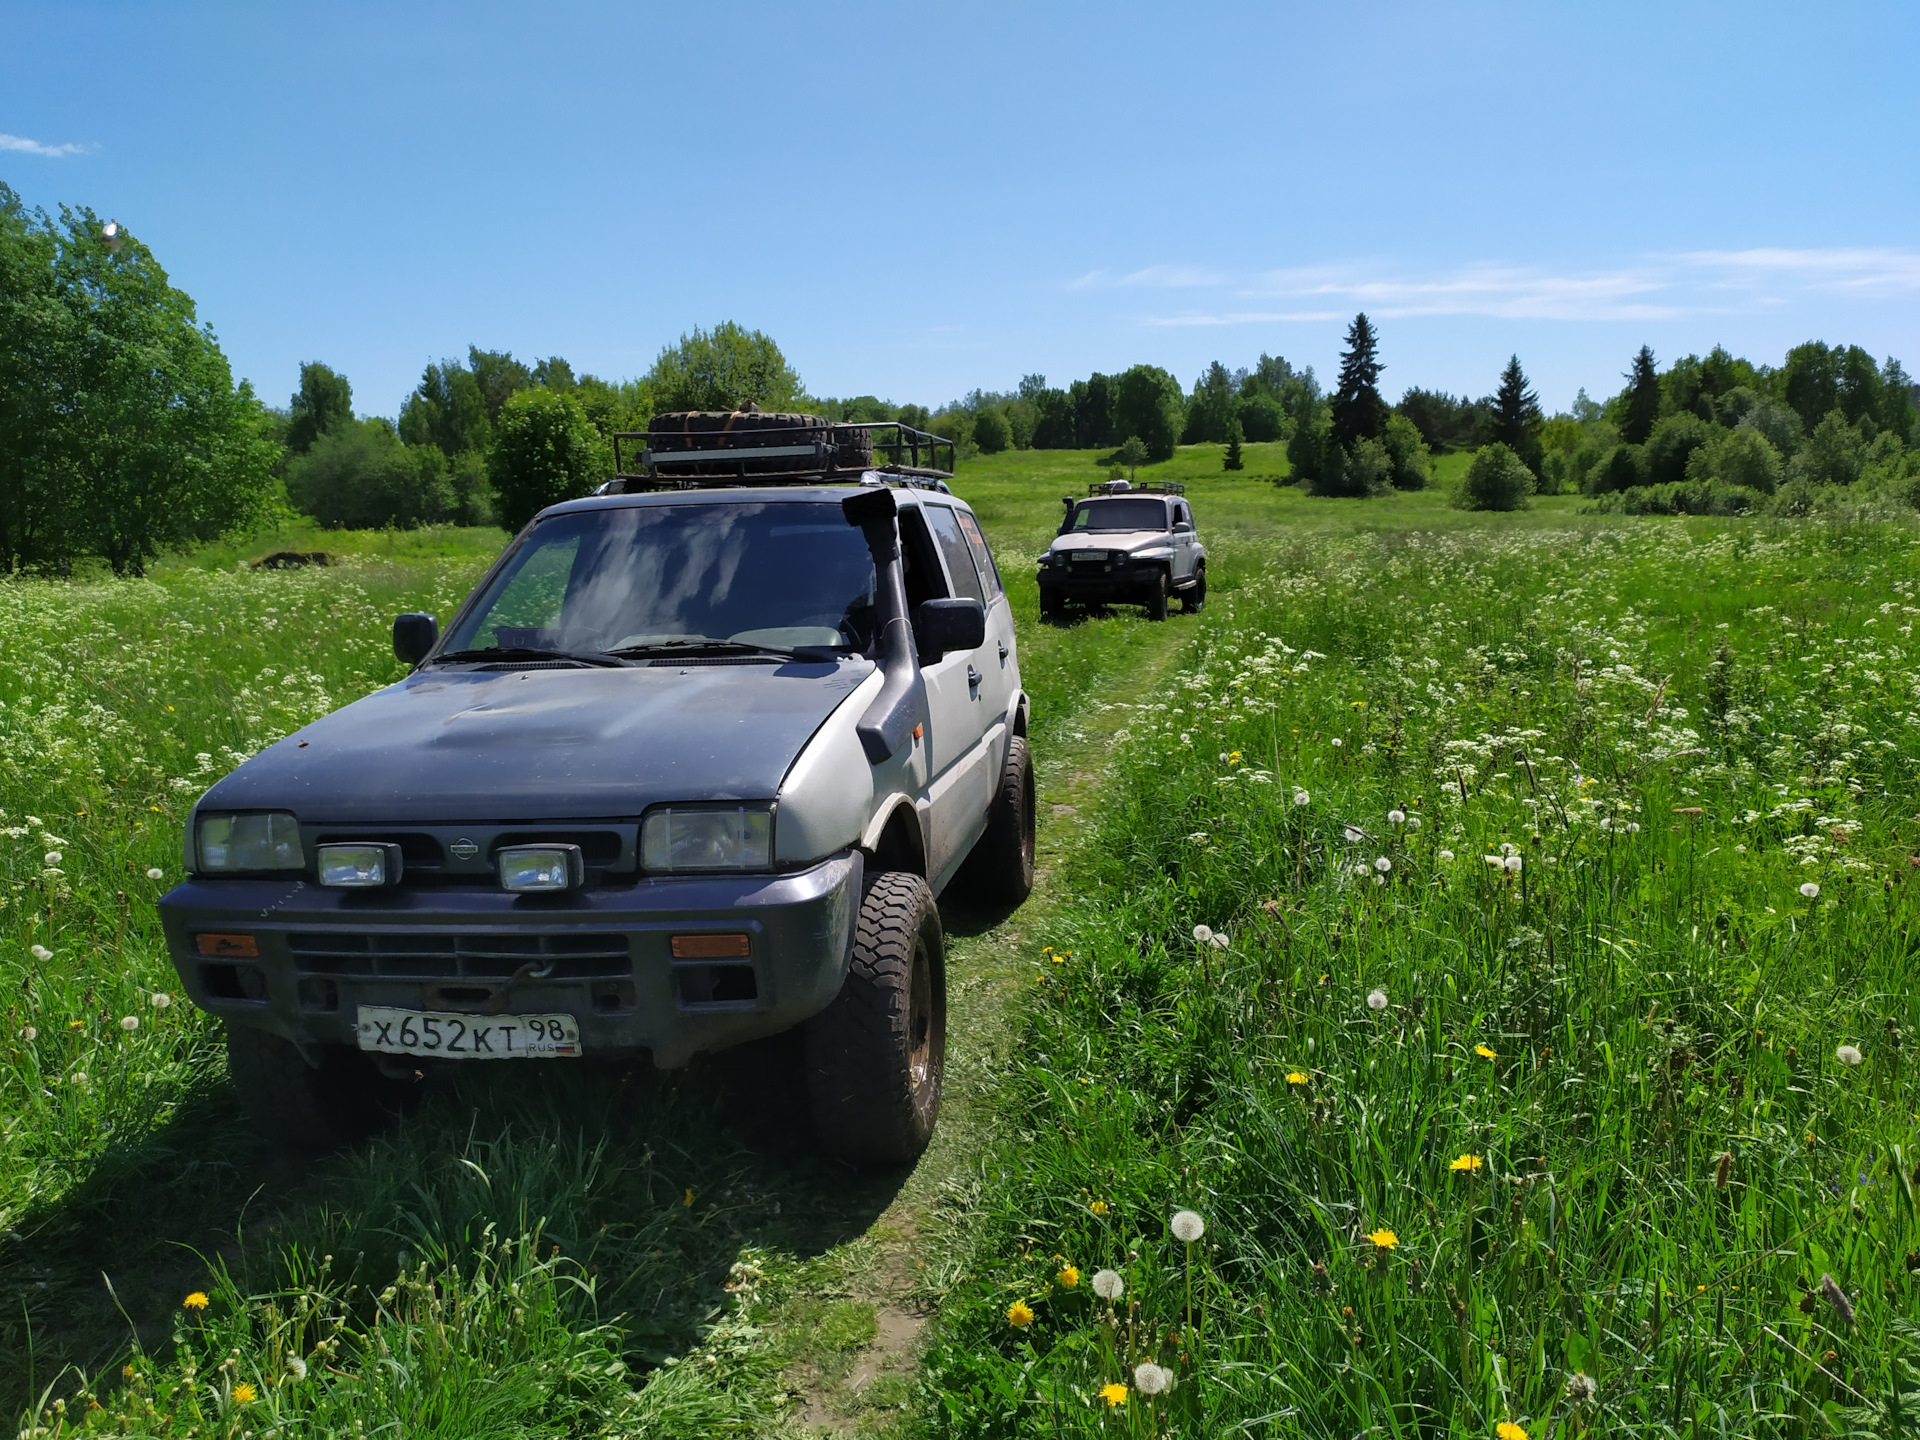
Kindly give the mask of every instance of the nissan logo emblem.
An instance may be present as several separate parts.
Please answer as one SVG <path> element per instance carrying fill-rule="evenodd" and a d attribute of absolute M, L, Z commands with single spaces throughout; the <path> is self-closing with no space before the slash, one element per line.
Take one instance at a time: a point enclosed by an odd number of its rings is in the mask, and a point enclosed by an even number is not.
<path fill-rule="evenodd" d="M 464 861 L 474 858 L 479 852 L 479 846 L 470 839 L 464 837 L 454 841 L 450 847 L 451 854 L 456 858 Z"/>

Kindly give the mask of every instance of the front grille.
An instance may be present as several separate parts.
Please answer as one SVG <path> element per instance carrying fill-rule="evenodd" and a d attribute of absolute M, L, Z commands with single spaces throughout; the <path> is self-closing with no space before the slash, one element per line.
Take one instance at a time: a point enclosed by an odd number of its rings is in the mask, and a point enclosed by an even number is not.
<path fill-rule="evenodd" d="M 308 974 L 403 979 L 505 979 L 530 962 L 539 970 L 551 963 L 550 979 L 581 979 L 629 976 L 633 967 L 627 937 L 619 934 L 555 935 L 452 934 L 441 932 L 386 934 L 341 931 L 293 933 L 286 937 L 297 971 Z"/>

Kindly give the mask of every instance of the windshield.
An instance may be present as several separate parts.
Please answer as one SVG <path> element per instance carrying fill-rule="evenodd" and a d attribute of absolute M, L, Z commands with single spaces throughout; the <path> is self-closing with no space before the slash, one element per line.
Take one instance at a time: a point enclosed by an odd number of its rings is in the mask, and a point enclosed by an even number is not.
<path fill-rule="evenodd" d="M 837 503 L 792 501 L 760 503 L 681 503 L 590 510 L 559 515 L 537 527 L 449 635 L 442 653 L 498 648 L 597 653 L 660 645 L 726 642 L 781 648 L 826 647 L 863 651 L 873 642 L 875 571 L 861 532 L 847 524 Z"/>
<path fill-rule="evenodd" d="M 1084 501 L 1075 507 L 1072 527 L 1073 531 L 1165 531 L 1168 527 L 1166 503 L 1156 498 L 1113 498 Z"/>

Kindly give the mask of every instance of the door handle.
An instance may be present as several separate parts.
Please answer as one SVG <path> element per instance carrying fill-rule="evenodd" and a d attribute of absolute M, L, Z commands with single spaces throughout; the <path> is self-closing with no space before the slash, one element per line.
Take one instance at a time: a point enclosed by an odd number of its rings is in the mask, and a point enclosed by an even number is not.
<path fill-rule="evenodd" d="M 983 677 L 969 662 L 967 675 L 970 694 L 970 698 L 977 698 L 977 691 Z"/>
<path fill-rule="evenodd" d="M 1004 663 L 1008 658 L 1010 653 L 1009 648 L 1003 643 L 998 644 L 998 651 L 999 659 Z"/>

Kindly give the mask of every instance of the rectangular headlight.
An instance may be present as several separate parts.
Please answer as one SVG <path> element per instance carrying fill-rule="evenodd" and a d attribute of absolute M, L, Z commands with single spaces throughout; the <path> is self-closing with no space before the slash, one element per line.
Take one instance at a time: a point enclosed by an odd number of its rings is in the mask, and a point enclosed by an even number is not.
<path fill-rule="evenodd" d="M 544 893 L 570 890 L 584 882 L 584 863 L 580 846 L 567 844 L 537 844 L 501 848 L 496 855 L 497 872 L 502 889 L 518 893 Z"/>
<path fill-rule="evenodd" d="M 680 872 L 765 870 L 770 867 L 772 807 L 765 803 L 660 807 L 648 812 L 642 823 L 641 845 L 643 869 L 657 873 Z"/>
<path fill-rule="evenodd" d="M 321 844 L 317 848 L 317 878 L 322 886 L 341 888 L 377 888 L 399 883 L 403 869 L 400 847 L 392 843 Z"/>
<path fill-rule="evenodd" d="M 300 870 L 305 865 L 296 818 L 288 812 L 232 813 L 201 814 L 198 819 L 196 844 L 199 870 L 216 873 Z"/>

